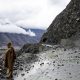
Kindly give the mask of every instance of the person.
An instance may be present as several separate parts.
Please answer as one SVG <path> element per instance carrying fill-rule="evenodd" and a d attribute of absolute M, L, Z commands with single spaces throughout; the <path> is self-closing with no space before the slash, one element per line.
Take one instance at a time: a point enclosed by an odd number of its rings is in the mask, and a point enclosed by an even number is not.
<path fill-rule="evenodd" d="M 13 72 L 13 68 L 16 57 L 15 51 L 13 47 L 12 48 L 12 43 L 8 43 L 7 46 L 8 48 L 5 54 L 4 61 L 4 66 L 6 67 L 7 71 L 7 78 L 9 79 L 13 78 L 13 74 L 12 76 Z"/>

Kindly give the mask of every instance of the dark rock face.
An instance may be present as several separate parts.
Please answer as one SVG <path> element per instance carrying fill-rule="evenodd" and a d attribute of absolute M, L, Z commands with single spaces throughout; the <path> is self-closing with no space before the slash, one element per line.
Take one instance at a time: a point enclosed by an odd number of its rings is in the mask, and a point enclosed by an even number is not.
<path fill-rule="evenodd" d="M 51 43 L 55 44 L 60 43 L 61 39 L 65 39 L 69 38 L 73 36 L 78 32 L 80 31 L 80 0 L 71 0 L 71 1 L 66 8 L 66 9 L 63 10 L 55 19 L 52 23 L 47 30 L 46 34 L 45 32 L 44 35 L 42 37 L 40 42 L 43 43 Z"/>

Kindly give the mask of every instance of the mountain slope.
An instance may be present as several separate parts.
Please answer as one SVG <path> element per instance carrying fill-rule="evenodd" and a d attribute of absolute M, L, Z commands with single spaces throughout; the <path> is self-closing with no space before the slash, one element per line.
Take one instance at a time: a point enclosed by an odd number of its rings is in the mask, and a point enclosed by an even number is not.
<path fill-rule="evenodd" d="M 42 34 L 46 31 L 38 29 L 32 29 L 34 30 L 30 30 L 35 33 L 35 36 L 31 36 L 23 34 L 11 33 L 4 33 L 0 32 L 0 46 L 4 46 L 10 41 L 12 41 L 15 47 L 16 46 L 22 46 L 27 43 L 38 43 L 40 41 Z M 26 31 L 27 33 L 29 29 L 27 29 Z M 39 32 L 41 33 L 38 33 Z"/>
<path fill-rule="evenodd" d="M 56 44 L 61 42 L 61 39 L 66 39 L 70 38 L 76 34 L 77 33 L 79 33 L 80 29 L 80 0 L 71 0 L 71 1 L 66 8 L 66 9 L 63 10 L 55 19 L 56 20 L 53 20 L 52 24 L 51 24 L 47 30 L 47 31 L 42 37 L 41 41 L 39 42 L 50 43 Z"/>

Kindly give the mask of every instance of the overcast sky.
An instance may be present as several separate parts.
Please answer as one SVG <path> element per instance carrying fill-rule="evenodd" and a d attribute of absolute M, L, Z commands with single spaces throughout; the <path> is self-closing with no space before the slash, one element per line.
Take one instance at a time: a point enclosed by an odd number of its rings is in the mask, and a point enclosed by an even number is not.
<path fill-rule="evenodd" d="M 56 16 L 63 10 L 70 1 L 71 0 L 0 0 L 0 18 L 6 18 L 6 19 L 11 21 L 12 23 L 20 25 L 25 25 L 23 26 L 27 28 L 29 27 L 40 28 L 44 29 L 48 28 L 51 23 Z"/>

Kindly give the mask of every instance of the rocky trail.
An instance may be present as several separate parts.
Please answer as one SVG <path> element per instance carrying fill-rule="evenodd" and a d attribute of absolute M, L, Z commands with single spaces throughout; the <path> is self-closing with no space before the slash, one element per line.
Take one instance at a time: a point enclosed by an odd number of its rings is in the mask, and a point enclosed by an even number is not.
<path fill-rule="evenodd" d="M 56 48 L 52 48 L 49 50 L 44 51 L 39 53 L 40 54 L 35 54 L 33 57 L 33 55 L 28 53 L 24 54 L 21 56 L 19 58 L 17 62 L 14 67 L 14 80 L 79 80 L 80 78 L 80 49 L 78 48 L 68 48 L 58 47 Z M 2 78 L 1 78 L 1 80 L 6 80 Z"/>

